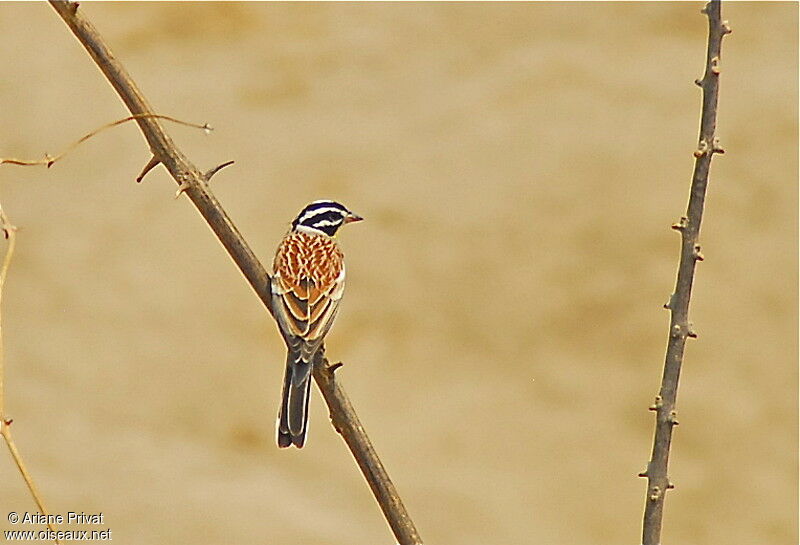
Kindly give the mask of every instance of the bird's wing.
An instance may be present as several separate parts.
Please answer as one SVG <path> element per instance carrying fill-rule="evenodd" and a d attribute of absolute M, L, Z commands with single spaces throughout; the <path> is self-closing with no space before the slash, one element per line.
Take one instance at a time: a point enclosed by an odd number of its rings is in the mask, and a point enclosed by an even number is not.
<path fill-rule="evenodd" d="M 326 245 L 319 246 L 319 252 L 312 252 L 308 258 L 309 262 L 298 266 L 297 251 L 293 251 L 293 245 L 299 242 L 290 238 L 283 245 L 276 257 L 271 284 L 271 289 L 273 296 L 273 307 L 279 326 L 291 349 L 299 351 L 303 362 L 308 362 L 319 347 L 333 322 L 343 293 L 345 280 L 345 269 L 341 254 L 333 241 L 325 241 Z"/>

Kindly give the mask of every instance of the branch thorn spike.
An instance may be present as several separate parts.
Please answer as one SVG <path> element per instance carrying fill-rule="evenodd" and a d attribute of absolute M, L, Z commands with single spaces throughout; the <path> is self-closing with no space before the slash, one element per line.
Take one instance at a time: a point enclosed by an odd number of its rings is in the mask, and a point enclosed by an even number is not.
<path fill-rule="evenodd" d="M 210 182 L 211 178 L 219 171 L 224 168 L 235 163 L 231 160 L 221 164 L 213 168 L 206 172 L 203 176 L 206 182 Z"/>
<path fill-rule="evenodd" d="M 672 482 L 668 482 L 667 487 L 667 489 L 674 489 L 675 487 L 675 486 Z"/>
<path fill-rule="evenodd" d="M 180 173 L 175 177 L 179 182 L 179 186 L 177 190 L 175 195 L 175 199 L 179 198 L 179 197 L 191 187 L 191 178 L 185 173 Z"/>
<path fill-rule="evenodd" d="M 695 244 L 694 247 L 693 252 L 693 256 L 696 261 L 703 261 L 704 257 L 701 251 L 701 248 L 699 244 Z"/>
<path fill-rule="evenodd" d="M 681 231 L 687 228 L 688 224 L 688 218 L 684 216 L 680 218 L 679 222 L 672 224 L 671 228 L 674 230 Z"/>
<path fill-rule="evenodd" d="M 137 183 L 141 183 L 145 176 L 156 166 L 161 162 L 154 156 L 153 155 L 137 177 L 136 180 Z"/>
<path fill-rule="evenodd" d="M 702 87 L 703 85 L 703 81 L 700 79 L 695 79 L 694 82 L 698 87 Z"/>
<path fill-rule="evenodd" d="M 698 148 L 692 153 L 695 158 L 699 158 L 705 155 L 708 151 L 709 147 L 707 141 L 702 137 L 699 142 Z"/>
<path fill-rule="evenodd" d="M 649 476 L 646 470 L 641 472 L 637 475 L 639 477 L 646 478 Z"/>
<path fill-rule="evenodd" d="M 675 410 L 671 411 L 668 418 L 668 422 L 672 425 L 675 426 L 679 425 L 679 423 L 677 419 L 677 414 Z"/>
<path fill-rule="evenodd" d="M 652 411 L 656 411 L 662 407 L 663 405 L 662 397 L 658 394 L 655 398 L 654 402 L 649 408 L 648 406 L 648 410 Z"/>
<path fill-rule="evenodd" d="M 328 368 L 329 373 L 332 375 L 341 367 L 344 365 L 343 362 L 337 362 L 337 363 L 330 365 Z"/>
<path fill-rule="evenodd" d="M 729 24 L 728 20 L 724 20 L 722 23 L 722 31 L 723 35 L 731 34 L 732 33 L 732 29 Z"/>
<path fill-rule="evenodd" d="M 12 232 L 14 232 L 18 231 L 18 229 L 15 225 L 7 224 L 3 225 L 2 229 L 4 234 L 4 239 L 9 239 L 10 236 Z"/>
<path fill-rule="evenodd" d="M 177 199 L 185 192 L 189 189 L 190 184 L 187 182 L 182 182 L 176 191 L 175 195 L 175 199 Z"/>

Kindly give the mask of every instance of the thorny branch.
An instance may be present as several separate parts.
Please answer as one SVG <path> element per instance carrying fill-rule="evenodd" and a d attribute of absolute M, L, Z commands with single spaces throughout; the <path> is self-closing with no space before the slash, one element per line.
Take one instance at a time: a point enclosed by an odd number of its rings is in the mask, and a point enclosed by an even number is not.
<path fill-rule="evenodd" d="M 163 164 L 178 184 L 178 194 L 185 192 L 212 229 L 268 310 L 272 312 L 268 275 L 211 191 L 208 182 L 215 169 L 204 175 L 174 144 L 157 119 L 152 116 L 153 110 L 135 83 L 109 49 L 100 35 L 78 9 L 78 3 L 61 0 L 50 0 L 51 5 L 73 32 L 117 92 L 136 120 L 149 145 L 152 157 L 138 179 L 159 163 Z M 418 545 L 422 543 L 417 531 L 350 403 L 327 361 L 315 367 L 314 377 L 328 405 L 332 421 L 345 440 L 382 509 L 398 542 L 402 545 Z"/>
<path fill-rule="evenodd" d="M 666 306 L 671 312 L 667 350 L 660 392 L 650 409 L 656 412 L 656 426 L 651 459 L 646 470 L 639 475 L 648 479 L 643 528 L 643 545 L 659 545 L 660 539 L 666 490 L 673 488 L 667 473 L 673 427 L 678 424 L 675 411 L 678 384 L 686 339 L 698 336 L 687 318 L 696 263 L 703 260 L 698 240 L 711 161 L 714 153 L 724 153 L 715 136 L 717 111 L 721 44 L 723 36 L 731 32 L 727 22 L 721 19 L 720 0 L 711 0 L 702 11 L 708 16 L 709 30 L 705 75 L 694 83 L 702 88 L 703 100 L 698 148 L 694 153 L 695 161 L 687 212 L 672 228 L 681 233 L 681 251 L 675 290 Z"/>
<path fill-rule="evenodd" d="M 31 476 L 26 467 L 13 438 L 11 430 L 12 419 L 7 417 L 4 406 L 4 350 L 2 330 L 2 312 L 0 312 L 0 432 L 18 469 L 24 480 L 41 514 L 47 516 L 48 512 Z M 16 243 L 16 227 L 11 224 L 0 205 L 0 226 L 7 241 L 7 247 L 0 270 L 0 303 L 1 305 L 7 275 L 14 252 Z M 51 532 L 56 532 L 54 527 L 49 521 L 47 525 Z M 55 538 L 54 543 L 59 544 L 59 539 Z"/>

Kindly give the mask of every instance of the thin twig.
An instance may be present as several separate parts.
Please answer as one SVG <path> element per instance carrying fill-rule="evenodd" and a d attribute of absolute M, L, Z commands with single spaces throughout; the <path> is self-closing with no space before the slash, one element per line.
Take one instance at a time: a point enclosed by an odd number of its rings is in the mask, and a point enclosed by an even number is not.
<path fill-rule="evenodd" d="M 137 119 L 147 118 L 162 119 L 182 125 L 200 129 L 208 132 L 214 130 L 211 126 L 207 124 L 200 125 L 180 120 L 166 115 L 146 113 L 129 116 L 125 118 L 109 123 L 97 128 L 69 145 L 61 152 L 54 156 L 47 154 L 41 159 L 35 160 L 25 160 L 13 158 L 0 158 L 0 164 L 10 164 L 20 166 L 30 166 L 45 165 L 49 168 L 55 163 L 60 160 L 70 152 L 84 142 L 90 139 L 103 131 Z"/>
<path fill-rule="evenodd" d="M 179 186 L 179 192 L 185 192 L 212 229 L 268 310 L 272 313 L 268 274 L 256 257 L 210 190 L 206 177 L 174 144 L 157 119 L 148 116 L 137 118 L 137 122 L 148 143 L 153 157 L 165 166 Z M 402 545 L 421 545 L 418 533 L 372 445 L 342 389 L 332 377 L 326 377 L 320 369 L 314 376 L 342 435 L 356 460 L 382 509 L 398 542 Z M 122 65 L 113 55 L 100 35 L 78 9 L 77 3 L 60 0 L 49 0 L 52 6 L 67 24 L 115 89 L 133 115 L 152 113 L 152 108 Z"/>
<path fill-rule="evenodd" d="M 7 248 L 0 271 L 0 311 L 1 307 L 4 290 L 3 290 L 7 276 L 11 260 L 15 249 L 16 239 L 16 227 L 10 223 L 0 204 L 0 226 L 7 241 Z M 4 404 L 4 350 L 2 330 L 2 313 L 0 312 L 0 421 L 2 421 L 5 415 Z"/>
<path fill-rule="evenodd" d="M 0 432 L 18 469 L 24 480 L 41 514 L 45 515 L 47 520 L 47 526 L 54 535 L 54 542 L 59 545 L 60 541 L 55 536 L 56 529 L 49 521 L 48 512 L 33 480 L 25 465 L 12 436 L 11 429 L 12 420 L 6 416 L 4 408 L 4 350 L 2 330 L 2 314 L 0 306 Z M 0 205 L 0 226 L 8 242 L 6 251 L 0 271 L 0 302 L 1 304 L 6 279 L 15 248 L 16 240 L 16 227 L 11 224 Z"/>
<path fill-rule="evenodd" d="M 668 477 L 668 463 L 673 427 L 678 424 L 675 411 L 678 384 L 686 339 L 698 336 L 688 318 L 688 312 L 696 263 L 703 260 L 698 242 L 711 160 L 715 153 L 725 153 L 718 144 L 715 134 L 717 110 L 721 43 L 724 35 L 731 32 L 726 20 L 722 22 L 720 0 L 711 0 L 702 11 L 708 16 L 709 32 L 705 73 L 702 79 L 695 82 L 702 88 L 703 100 L 698 146 L 695 152 L 695 164 L 686 216 L 671 227 L 682 235 L 680 259 L 674 293 L 665 307 L 671 311 L 671 316 L 667 350 L 660 392 L 650 410 L 656 411 L 656 424 L 651 458 L 646 471 L 639 475 L 648 479 L 643 526 L 642 545 L 659 545 L 660 539 L 666 490 L 674 488 Z"/>

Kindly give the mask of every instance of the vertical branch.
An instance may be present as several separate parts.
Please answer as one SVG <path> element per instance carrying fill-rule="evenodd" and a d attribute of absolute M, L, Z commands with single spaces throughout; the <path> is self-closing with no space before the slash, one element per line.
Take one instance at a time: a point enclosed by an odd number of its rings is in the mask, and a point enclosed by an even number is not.
<path fill-rule="evenodd" d="M 11 431 L 12 420 L 7 418 L 4 407 L 4 351 L 2 329 L 2 313 L 0 308 L 0 434 L 3 438 L 15 463 L 27 486 L 41 514 L 47 516 L 48 512 L 31 476 L 26 467 L 13 439 Z M 6 251 L 0 271 L 0 302 L 1 304 L 5 283 L 10 265 L 14 252 L 16 240 L 16 227 L 11 224 L 0 205 L 0 226 L 8 242 Z M 49 515 L 47 525 L 53 535 L 55 544 L 61 543 L 55 535 L 56 530 L 49 520 Z"/>
<path fill-rule="evenodd" d="M 11 260 L 14 252 L 16 240 L 16 227 L 11 224 L 1 206 L 0 207 L 0 226 L 8 243 L 7 248 L 0 271 L 0 311 L 1 309 L 2 299 L 4 290 L 3 290 L 7 276 Z M 5 399 L 4 384 L 4 350 L 2 330 L 2 312 L 0 312 L 0 426 L 3 426 L 1 421 L 5 414 L 5 407 L 4 403 Z"/>
<path fill-rule="evenodd" d="M 138 179 L 161 162 L 179 186 L 178 194 L 185 192 L 209 225 L 268 310 L 272 313 L 268 274 L 211 191 L 208 181 L 221 166 L 204 173 L 198 170 L 176 146 L 161 125 L 144 96 L 123 66 L 114 56 L 100 35 L 78 9 L 78 3 L 61 0 L 50 0 L 50 4 L 69 27 L 117 92 L 136 120 L 149 145 L 152 156 Z M 420 545 L 421 541 L 415 527 L 383 465 L 342 388 L 333 378 L 332 367 L 317 365 L 313 376 L 328 405 L 333 423 L 349 447 L 400 545 Z"/>
<path fill-rule="evenodd" d="M 698 149 L 694 152 L 695 162 L 686 217 L 671 227 L 681 233 L 681 251 L 675 290 L 666 306 L 671 312 L 671 316 L 667 350 L 660 392 L 650 410 L 656 411 L 656 424 L 652 454 L 647 470 L 639 475 L 648 479 L 648 484 L 643 523 L 643 545 L 658 545 L 660 540 L 666 490 L 674 488 L 668 477 L 668 463 L 673 427 L 678 424 L 675 410 L 678 384 L 686 340 L 697 336 L 688 318 L 688 312 L 696 263 L 703 260 L 698 242 L 711 160 L 714 153 L 724 153 L 715 136 L 717 110 L 721 44 L 723 36 L 731 32 L 726 22 L 721 20 L 720 0 L 712 0 L 702 10 L 708 16 L 709 29 L 706 64 L 704 76 L 695 82 L 702 90 L 703 98 Z"/>

